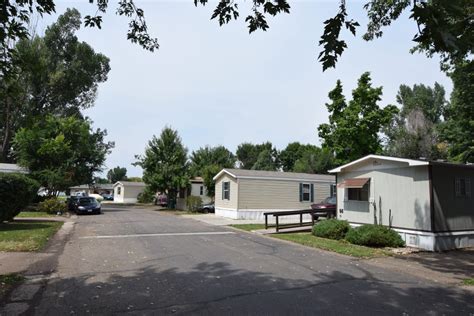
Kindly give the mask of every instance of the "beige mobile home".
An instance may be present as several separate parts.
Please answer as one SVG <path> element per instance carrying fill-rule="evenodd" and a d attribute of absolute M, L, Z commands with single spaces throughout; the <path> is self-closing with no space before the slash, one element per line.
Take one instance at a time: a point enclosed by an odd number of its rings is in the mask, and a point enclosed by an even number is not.
<path fill-rule="evenodd" d="M 214 178 L 216 183 L 215 192 L 215 214 L 221 216 L 236 219 L 262 219 L 265 212 L 283 211 L 292 210 L 309 209 L 312 204 L 320 201 L 333 194 L 335 186 L 335 177 L 331 175 L 308 174 L 300 173 L 264 171 L 237 169 L 223 169 Z"/>
<path fill-rule="evenodd" d="M 114 202 L 121 203 L 136 203 L 139 194 L 143 192 L 146 186 L 144 182 L 137 182 L 119 181 L 114 184 Z"/>
<path fill-rule="evenodd" d="M 474 246 L 474 192 L 471 184 L 474 179 L 474 165 L 456 164 L 407 159 L 374 155 L 370 155 L 329 171 L 337 175 L 337 215 L 339 219 L 348 220 L 352 225 L 369 224 L 380 224 L 391 227 L 399 232 L 409 246 L 417 247 L 429 250 L 443 250 Z"/>

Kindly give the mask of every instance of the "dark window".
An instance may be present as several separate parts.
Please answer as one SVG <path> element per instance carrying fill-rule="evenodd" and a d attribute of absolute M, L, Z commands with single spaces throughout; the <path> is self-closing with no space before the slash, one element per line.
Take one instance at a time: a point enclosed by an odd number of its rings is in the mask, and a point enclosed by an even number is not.
<path fill-rule="evenodd" d="M 202 186 L 200 186 L 200 195 L 202 196 L 204 193 L 204 187 Z"/>
<path fill-rule="evenodd" d="M 310 184 L 302 184 L 302 201 L 305 202 L 309 202 L 311 198 L 310 189 Z"/>
<path fill-rule="evenodd" d="M 230 182 L 223 182 L 223 193 L 222 195 L 224 200 L 230 200 Z"/>
<path fill-rule="evenodd" d="M 456 179 L 455 177 L 455 193 L 456 197 L 463 198 L 470 198 L 471 194 L 471 185 L 470 178 L 461 177 L 457 177 Z"/>
<path fill-rule="evenodd" d="M 348 200 L 357 201 L 369 201 L 369 183 L 367 183 L 361 188 L 348 188 Z"/>
<path fill-rule="evenodd" d="M 336 184 L 331 184 L 330 187 L 330 195 L 331 197 L 336 196 L 337 193 Z"/>
<path fill-rule="evenodd" d="M 117 195 L 120 195 L 121 193 L 121 187 L 118 187 L 117 190 Z"/>

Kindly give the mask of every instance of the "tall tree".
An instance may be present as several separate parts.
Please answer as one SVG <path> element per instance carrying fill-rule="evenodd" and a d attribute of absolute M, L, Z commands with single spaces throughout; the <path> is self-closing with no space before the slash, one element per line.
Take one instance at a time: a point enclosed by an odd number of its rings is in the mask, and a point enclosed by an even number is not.
<path fill-rule="evenodd" d="M 293 172 L 299 172 L 315 174 L 327 174 L 329 170 L 335 166 L 333 153 L 327 149 L 322 149 L 313 145 L 312 147 L 307 147 L 302 153 L 301 157 L 296 160 L 294 165 L 292 169 Z"/>
<path fill-rule="evenodd" d="M 323 140 L 323 147 L 334 152 L 337 164 L 342 164 L 362 157 L 368 154 L 380 153 L 382 150 L 381 140 L 379 134 L 383 127 L 387 126 L 398 111 L 395 106 L 389 105 L 384 108 L 380 108 L 378 103 L 381 99 L 382 91 L 382 87 L 373 88 L 371 82 L 370 74 L 366 72 L 359 78 L 357 88 L 352 91 L 352 100 L 347 103 L 343 94 L 342 83 L 338 80 L 335 88 L 329 93 L 329 97 L 332 102 L 326 105 L 330 114 L 329 117 L 329 124 L 322 124 L 318 127 L 319 135 Z"/>
<path fill-rule="evenodd" d="M 148 142 L 148 146 L 146 147 L 144 156 L 136 156 L 137 161 L 135 164 L 142 167 L 144 171 L 143 176 L 143 180 L 148 186 L 151 191 L 159 191 L 168 195 L 168 199 L 173 203 L 176 201 L 177 193 L 179 189 L 187 187 L 189 183 L 187 156 L 187 150 L 182 143 L 177 131 L 169 127 L 165 127 L 162 131 L 159 138 L 155 136 Z"/>
<path fill-rule="evenodd" d="M 433 88 L 423 85 L 414 85 L 413 88 L 401 84 L 397 96 L 397 102 L 402 106 L 399 114 L 395 115 L 391 124 L 384 131 L 387 137 L 386 153 L 393 156 L 416 159 L 423 157 L 430 160 L 445 158 L 446 155 L 439 137 L 438 127 L 440 123 L 447 104 L 445 97 L 445 91 L 443 87 L 436 82 Z"/>
<path fill-rule="evenodd" d="M 37 36 L 19 41 L 14 48 L 13 55 L 10 61 L 14 67 L 14 72 L 12 72 L 0 82 L 0 159 L 4 161 L 8 160 L 12 140 L 16 130 L 22 127 L 31 127 L 37 119 L 41 119 L 45 115 L 52 114 L 62 116 L 72 116 L 82 117 L 80 110 L 93 106 L 97 92 L 98 83 L 105 81 L 110 68 L 108 58 L 101 54 L 97 53 L 85 42 L 80 42 L 75 34 L 80 27 L 81 19 L 79 12 L 74 9 L 68 9 L 58 20 L 46 29 L 44 37 Z"/>
<path fill-rule="evenodd" d="M 126 180 L 127 180 L 127 175 L 126 177 L 127 169 L 124 167 L 120 167 L 118 166 L 114 168 L 109 170 L 107 174 L 107 178 L 110 183 L 116 183 L 117 181 Z"/>
<path fill-rule="evenodd" d="M 277 149 L 273 146 L 271 142 L 266 142 L 261 144 L 243 143 L 238 146 L 236 153 L 237 159 L 241 169 L 247 169 L 262 170 L 261 168 L 274 170 L 278 169 L 280 164 Z M 273 165 L 274 167 L 269 168 L 269 164 Z M 264 155 L 260 153 L 265 152 Z M 257 165 L 255 164 L 259 161 Z"/>
<path fill-rule="evenodd" d="M 233 153 L 223 146 L 218 146 L 214 147 L 206 146 L 207 147 L 202 147 L 195 151 L 193 151 L 190 157 L 190 174 L 193 176 L 203 176 L 203 171 L 207 166 L 214 165 L 220 166 L 222 170 L 222 168 L 231 168 L 235 167 L 236 159 Z"/>
<path fill-rule="evenodd" d="M 441 136 L 443 140 L 447 141 L 448 145 L 448 151 L 450 160 L 467 163 L 467 162 L 474 163 L 474 61 L 470 60 L 466 60 L 457 64 L 454 70 L 450 75 L 453 82 L 453 90 L 451 96 L 451 102 L 447 107 L 445 113 L 445 122 L 442 126 L 441 131 Z"/>
<path fill-rule="evenodd" d="M 92 184 L 94 177 L 94 173 L 101 171 L 107 155 L 114 146 L 112 142 L 104 142 L 106 131 L 92 130 L 90 121 L 79 119 L 73 117 L 65 118 L 49 116 L 42 121 L 37 122 L 30 128 L 22 128 L 16 134 L 13 142 L 15 155 L 20 165 L 30 170 L 31 174 L 43 187 L 47 189 L 50 195 L 55 195 L 59 192 L 67 189 L 72 186 L 82 184 Z"/>

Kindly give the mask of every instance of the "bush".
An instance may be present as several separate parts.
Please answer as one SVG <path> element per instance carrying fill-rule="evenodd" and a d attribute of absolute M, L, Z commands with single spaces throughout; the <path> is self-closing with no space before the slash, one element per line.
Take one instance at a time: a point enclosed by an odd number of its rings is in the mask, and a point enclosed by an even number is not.
<path fill-rule="evenodd" d="M 192 196 L 187 197 L 186 202 L 187 209 L 192 212 L 197 212 L 201 206 L 202 205 L 202 201 L 201 197 L 197 196 Z"/>
<path fill-rule="evenodd" d="M 40 212 L 45 212 L 49 214 L 55 214 L 59 212 L 61 213 L 65 213 L 67 211 L 67 207 L 66 202 L 55 197 L 54 197 L 44 200 L 45 201 L 39 203 L 38 206 L 37 210 Z"/>
<path fill-rule="evenodd" d="M 155 193 L 147 187 L 146 187 L 144 191 L 143 192 L 138 194 L 137 198 L 137 202 L 142 203 L 153 203 L 155 198 Z"/>
<path fill-rule="evenodd" d="M 10 221 L 32 202 L 36 195 L 40 186 L 39 183 L 25 175 L 21 174 L 5 173 L 0 173 L 0 223 L 4 221 Z"/>
<path fill-rule="evenodd" d="M 368 224 L 352 229 L 348 232 L 346 236 L 346 240 L 353 244 L 375 247 L 403 247 L 405 243 L 397 232 L 387 227 L 379 225 Z"/>
<path fill-rule="evenodd" d="M 327 219 L 318 223 L 318 224 L 314 225 L 312 232 L 315 236 L 324 238 L 333 239 L 339 240 L 344 238 L 349 230 L 350 226 L 348 222 L 344 220 L 331 219 Z"/>

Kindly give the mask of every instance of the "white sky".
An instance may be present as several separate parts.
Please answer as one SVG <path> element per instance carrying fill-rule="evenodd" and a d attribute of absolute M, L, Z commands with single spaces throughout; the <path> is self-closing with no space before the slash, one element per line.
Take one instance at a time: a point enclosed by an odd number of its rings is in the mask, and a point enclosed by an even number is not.
<path fill-rule="evenodd" d="M 259 31 L 249 35 L 244 21 L 248 11 L 249 2 L 241 1 L 241 18 L 221 28 L 216 21 L 209 20 L 215 1 L 204 7 L 194 7 L 193 0 L 145 1 L 135 0 L 144 10 L 150 32 L 159 39 L 161 48 L 153 54 L 126 40 L 127 19 L 114 14 L 116 1 L 110 1 L 110 9 L 104 20 L 102 29 L 82 29 L 78 34 L 79 38 L 110 58 L 111 69 L 108 81 L 100 85 L 95 107 L 85 112 L 94 122 L 94 126 L 108 131 L 108 140 L 115 141 L 115 148 L 107 160 L 107 169 L 119 165 L 127 168 L 129 176 L 141 176 L 142 170 L 131 165 L 136 154 L 142 154 L 147 143 L 154 134 L 158 135 L 166 124 L 177 130 L 190 152 L 204 145 L 223 145 L 234 152 L 239 144 L 246 141 L 257 143 L 270 140 L 280 150 L 293 141 L 320 145 L 316 126 L 327 121 L 328 114 L 325 106 L 328 92 L 334 88 L 337 79 L 341 79 L 347 98 L 363 71 L 371 71 L 374 86 L 383 86 L 383 100 L 380 105 L 395 104 L 395 97 L 400 84 L 412 85 L 418 83 L 433 85 L 436 80 L 450 93 L 453 84 L 439 69 L 438 59 L 429 59 L 423 55 L 409 53 L 417 26 L 406 15 L 386 30 L 382 38 L 368 43 L 361 39 L 364 29 L 360 26 L 356 39 L 344 31 L 349 46 L 336 67 L 323 73 L 321 65 L 317 60 L 320 49 L 317 45 L 323 30 L 323 21 L 336 14 L 338 1 L 292 1 L 291 14 L 268 19 L 270 29 L 266 32 Z M 76 7 L 84 15 L 96 13 L 93 6 L 83 1 L 57 1 L 57 14 L 63 13 L 67 7 Z M 348 1 L 348 14 L 362 25 L 366 25 L 362 1 Z M 54 14 L 39 22 L 39 34 L 58 16 Z"/>

